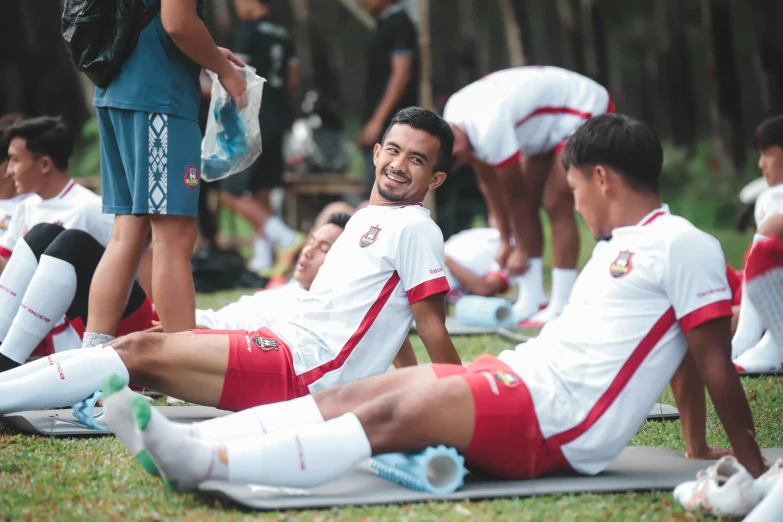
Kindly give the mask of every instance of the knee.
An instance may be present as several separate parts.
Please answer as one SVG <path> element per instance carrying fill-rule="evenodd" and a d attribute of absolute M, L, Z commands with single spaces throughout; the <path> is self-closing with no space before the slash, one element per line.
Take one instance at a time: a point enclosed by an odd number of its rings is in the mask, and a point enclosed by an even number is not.
<path fill-rule="evenodd" d="M 31 228 L 24 237 L 24 240 L 33 252 L 36 258 L 40 260 L 40 257 L 49 247 L 65 230 L 62 226 L 49 223 L 39 223 Z"/>
<path fill-rule="evenodd" d="M 545 198 L 543 203 L 543 207 L 545 211 L 550 218 L 550 220 L 573 219 L 574 207 L 573 194 L 568 190 L 558 190 L 553 194 Z"/>
<path fill-rule="evenodd" d="M 156 251 L 186 248 L 190 254 L 196 239 L 197 233 L 197 219 L 183 216 L 154 216 L 152 223 L 152 239 L 153 247 Z"/>
<path fill-rule="evenodd" d="M 159 352 L 163 340 L 162 334 L 158 334 L 142 332 L 135 332 L 120 338 L 110 344 L 120 357 L 128 370 L 132 382 L 145 381 L 154 375 L 154 370 L 157 365 L 156 357 Z"/>
<path fill-rule="evenodd" d="M 79 230 L 72 229 L 65 230 L 44 250 L 46 255 L 60 259 L 75 265 L 80 260 L 85 259 L 86 254 L 92 252 L 98 254 L 99 259 L 104 250 L 103 246 L 93 237 L 86 232 Z"/>

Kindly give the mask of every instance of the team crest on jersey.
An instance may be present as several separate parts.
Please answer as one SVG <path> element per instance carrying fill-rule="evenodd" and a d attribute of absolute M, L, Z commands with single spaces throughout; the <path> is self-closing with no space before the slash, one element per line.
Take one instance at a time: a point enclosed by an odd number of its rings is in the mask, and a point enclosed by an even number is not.
<path fill-rule="evenodd" d="M 632 268 L 632 261 L 633 253 L 626 250 L 619 253 L 618 257 L 614 260 L 610 266 L 610 275 L 615 278 L 619 278 L 628 274 Z"/>
<path fill-rule="evenodd" d="M 264 351 L 276 350 L 280 349 L 279 348 L 277 340 L 258 336 L 254 336 L 252 339 L 253 343 L 259 348 Z"/>
<path fill-rule="evenodd" d="M 5 215 L 0 223 L 0 230 L 8 230 L 10 223 L 11 215 Z"/>
<path fill-rule="evenodd" d="M 494 375 L 495 379 L 502 383 L 504 385 L 508 387 L 515 387 L 520 383 L 520 379 L 516 376 L 507 372 L 497 371 Z"/>
<path fill-rule="evenodd" d="M 190 189 L 194 189 L 198 186 L 199 182 L 199 167 L 195 166 L 186 166 L 184 178 L 184 182 Z"/>
<path fill-rule="evenodd" d="M 360 240 L 360 247 L 365 248 L 373 244 L 377 239 L 382 229 L 377 226 L 371 226 L 368 232 L 363 235 Z"/>

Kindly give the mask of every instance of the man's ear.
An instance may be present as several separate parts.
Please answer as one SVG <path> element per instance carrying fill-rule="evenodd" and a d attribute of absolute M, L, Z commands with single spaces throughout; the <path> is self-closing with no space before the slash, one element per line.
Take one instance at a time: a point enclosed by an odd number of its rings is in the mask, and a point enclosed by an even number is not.
<path fill-rule="evenodd" d="M 604 166 L 598 165 L 593 168 L 592 174 L 596 181 L 601 192 L 605 194 L 610 190 L 612 185 L 608 170 Z"/>
<path fill-rule="evenodd" d="M 41 169 L 41 173 L 47 174 L 53 170 L 54 166 L 52 159 L 48 156 L 44 155 L 39 158 Z"/>
<path fill-rule="evenodd" d="M 447 173 L 443 171 L 435 172 L 428 186 L 429 189 L 432 190 L 436 189 L 444 183 L 447 177 Z"/>
<path fill-rule="evenodd" d="M 373 155 L 373 164 L 377 166 L 377 161 L 382 148 L 381 144 L 376 143 L 374 146 Z"/>

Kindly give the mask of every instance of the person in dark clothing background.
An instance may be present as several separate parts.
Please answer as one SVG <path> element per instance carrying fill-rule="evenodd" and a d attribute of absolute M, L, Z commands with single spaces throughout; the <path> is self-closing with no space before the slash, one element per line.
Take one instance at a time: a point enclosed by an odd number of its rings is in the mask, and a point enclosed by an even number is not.
<path fill-rule="evenodd" d="M 381 135 L 394 114 L 402 108 L 418 105 L 419 71 L 419 52 L 416 28 L 401 3 L 391 0 L 362 0 L 363 7 L 376 18 L 377 26 L 372 38 L 369 49 L 365 94 L 364 122 L 359 141 L 364 152 L 365 162 L 365 196 L 369 197 L 375 178 L 375 169 L 372 161 L 373 147 L 381 139 Z"/>

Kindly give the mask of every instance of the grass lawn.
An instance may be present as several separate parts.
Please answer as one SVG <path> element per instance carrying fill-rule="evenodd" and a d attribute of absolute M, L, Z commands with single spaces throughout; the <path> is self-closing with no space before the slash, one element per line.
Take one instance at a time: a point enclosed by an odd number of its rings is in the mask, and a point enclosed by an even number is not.
<path fill-rule="evenodd" d="M 294 521 L 425 520 L 605 521 L 646 520 L 716 520 L 686 513 L 673 503 L 670 492 L 605 495 L 560 495 L 478 502 L 438 503 L 277 513 L 246 512 L 228 504 L 191 494 L 175 494 L 142 471 L 114 438 L 88 439 L 31 437 L 0 429 L 0 516 L 8 520 L 238 520 L 260 519 Z M 767 377 L 754 379 L 742 378 L 754 414 L 760 444 L 765 447 L 783 446 L 783 379 Z M 684 450 L 679 422 L 646 422 L 633 440 L 632 445 L 662 446 Z M 496 354 L 511 346 L 496 336 L 458 337 L 454 342 L 463 358 L 471 359 L 484 352 Z M 737 266 L 750 238 L 730 231 L 714 232 L 723 244 L 727 259 Z M 708 413 L 708 443 L 726 445 L 726 438 L 710 403 Z M 235 298 L 238 292 L 199 296 L 199 307 L 215 307 Z M 589 257 L 594 242 L 584 234 L 582 261 Z M 428 360 L 420 340 L 413 335 L 414 348 L 421 361 Z M 674 404 L 668 389 L 661 398 L 661 402 Z"/>

